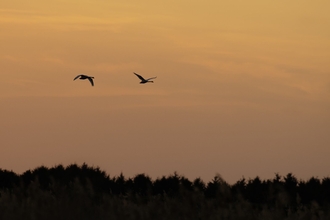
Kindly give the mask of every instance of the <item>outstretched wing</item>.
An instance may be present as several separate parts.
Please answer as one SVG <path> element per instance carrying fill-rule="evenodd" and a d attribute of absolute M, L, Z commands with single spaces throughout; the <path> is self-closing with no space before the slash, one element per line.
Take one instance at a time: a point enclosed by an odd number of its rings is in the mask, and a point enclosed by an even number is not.
<path fill-rule="evenodd" d="M 133 72 L 140 80 L 145 81 L 145 79 L 143 77 L 138 74 L 134 72 Z"/>
<path fill-rule="evenodd" d="M 90 77 L 88 77 L 88 79 L 90 82 L 93 87 L 94 85 L 94 83 L 92 78 Z"/>
<path fill-rule="evenodd" d="M 148 78 L 147 81 L 149 81 L 149 80 L 157 78 L 158 77 L 151 77 L 153 78 Z"/>
<path fill-rule="evenodd" d="M 78 79 L 81 75 L 79 75 L 75 77 L 74 80 Z"/>

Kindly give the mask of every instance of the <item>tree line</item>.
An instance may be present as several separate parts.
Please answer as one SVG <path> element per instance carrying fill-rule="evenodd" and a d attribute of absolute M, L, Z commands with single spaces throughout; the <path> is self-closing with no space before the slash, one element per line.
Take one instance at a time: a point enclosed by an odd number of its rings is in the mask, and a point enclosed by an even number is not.
<path fill-rule="evenodd" d="M 176 173 L 158 178 L 154 180 L 145 174 L 138 174 L 131 178 L 126 178 L 122 173 L 118 176 L 111 177 L 98 167 L 93 167 L 86 164 L 79 165 L 73 164 L 67 166 L 59 165 L 49 168 L 42 166 L 27 171 L 20 175 L 10 171 L 0 169 L 0 219 L 44 219 L 73 219 L 107 219 L 111 218 L 136 219 L 170 219 L 305 219 L 330 219 L 330 177 L 321 178 L 313 177 L 307 180 L 299 180 L 291 173 L 284 176 L 276 174 L 273 179 L 262 180 L 258 177 L 247 179 L 242 178 L 233 184 L 229 184 L 217 174 L 210 182 L 205 182 L 199 178 L 192 180 Z M 65 203 L 71 216 L 59 216 L 66 208 Z M 52 212 L 57 213 L 50 216 L 47 215 Z M 39 204 L 41 208 L 34 208 Z"/>

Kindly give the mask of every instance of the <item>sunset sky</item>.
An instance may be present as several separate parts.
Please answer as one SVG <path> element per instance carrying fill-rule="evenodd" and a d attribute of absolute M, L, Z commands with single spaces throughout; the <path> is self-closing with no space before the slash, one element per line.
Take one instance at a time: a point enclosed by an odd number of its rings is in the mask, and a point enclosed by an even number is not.
<path fill-rule="evenodd" d="M 277 172 L 282 175 L 292 172 L 298 179 L 330 176 L 330 1 L 322 0 L 315 2 L 304 0 L 296 1 L 248 0 L 210 0 L 206 1 L 188 0 L 149 1 L 63 0 L 46 1 L 42 0 L 0 1 L 0 141 L 0 168 L 20 173 L 42 165 L 50 167 L 60 164 L 67 165 L 74 163 L 98 166 L 112 177 L 122 173 L 128 178 L 143 172 L 154 179 L 177 172 L 191 179 L 199 177 L 208 182 L 218 173 L 230 184 L 242 178 L 273 178 Z M 95 87 L 91 86 L 88 81 L 72 80 L 78 74 L 95 76 Z M 141 85 L 133 72 L 137 72 L 146 78 L 156 76 L 155 82 Z"/>

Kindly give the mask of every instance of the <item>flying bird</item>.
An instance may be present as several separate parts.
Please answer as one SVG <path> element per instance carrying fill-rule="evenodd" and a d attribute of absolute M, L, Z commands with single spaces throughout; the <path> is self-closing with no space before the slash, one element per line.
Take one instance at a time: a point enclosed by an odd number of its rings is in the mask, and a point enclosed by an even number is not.
<path fill-rule="evenodd" d="M 88 79 L 90 82 L 92 86 L 94 86 L 94 82 L 93 81 L 94 77 L 85 75 L 83 75 L 82 74 L 77 76 L 73 79 L 75 80 L 79 78 L 79 79 L 83 80 Z"/>
<path fill-rule="evenodd" d="M 146 79 L 145 79 L 140 75 L 134 72 L 133 73 L 141 80 L 140 84 L 144 84 L 149 82 L 153 83 L 154 82 L 150 80 L 153 79 L 154 79 L 158 77 L 154 77 Z"/>

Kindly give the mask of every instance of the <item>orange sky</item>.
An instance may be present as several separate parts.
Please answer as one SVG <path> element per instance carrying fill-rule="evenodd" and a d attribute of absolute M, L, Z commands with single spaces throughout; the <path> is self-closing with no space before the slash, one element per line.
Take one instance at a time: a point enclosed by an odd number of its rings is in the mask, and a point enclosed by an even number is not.
<path fill-rule="evenodd" d="M 272 178 L 276 172 L 285 175 L 290 172 L 303 179 L 313 176 L 329 176 L 330 134 L 330 26 L 329 1 L 296 1 L 240 0 L 210 1 L 181 0 L 152 3 L 145 0 L 110 3 L 104 0 L 88 0 L 72 1 L 56 0 L 49 2 L 41 0 L 27 1 L 0 1 L 0 77 L 0 135 L 1 139 L 0 158 L 0 168 L 20 173 L 41 165 L 50 166 L 85 162 L 105 170 L 112 176 L 123 172 L 126 177 L 144 172 L 154 178 L 176 172 L 192 179 L 200 176 L 208 182 L 217 172 L 231 184 L 242 177 Z M 91 87 L 87 81 L 73 81 L 74 76 L 82 73 L 95 76 L 95 87 Z M 147 77 L 158 76 L 154 84 L 140 85 L 133 71 Z"/>

